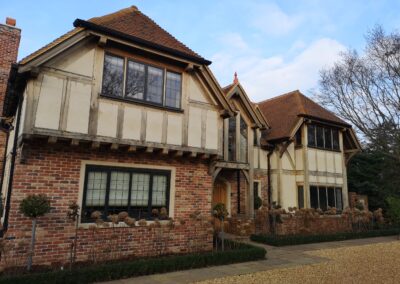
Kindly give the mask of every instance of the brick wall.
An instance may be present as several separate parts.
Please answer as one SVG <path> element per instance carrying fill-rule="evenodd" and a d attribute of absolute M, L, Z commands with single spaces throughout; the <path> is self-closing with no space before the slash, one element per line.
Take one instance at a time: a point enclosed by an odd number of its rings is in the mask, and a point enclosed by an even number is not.
<path fill-rule="evenodd" d="M 12 245 L 16 256 L 18 244 L 29 241 L 31 228 L 31 221 L 20 213 L 18 209 L 20 201 L 29 194 L 36 194 L 43 193 L 51 197 L 52 212 L 39 219 L 37 241 L 34 259 L 34 264 L 48 264 L 67 263 L 69 256 L 69 249 L 74 232 L 74 224 L 67 220 L 66 215 L 70 202 L 78 201 L 81 160 L 91 160 L 107 162 L 126 163 L 176 167 L 174 219 L 177 225 L 172 229 L 167 226 L 161 228 L 149 227 L 121 228 L 105 228 L 97 229 L 95 235 L 91 229 L 80 229 L 78 246 L 79 260 L 85 261 L 89 259 L 93 248 L 93 242 L 104 246 L 108 244 L 117 245 L 124 251 L 124 255 L 147 256 L 159 254 L 163 242 L 159 240 L 160 236 L 160 230 L 165 230 L 161 235 L 168 236 L 168 246 L 162 250 L 163 254 L 190 252 L 194 247 L 203 250 L 212 250 L 212 227 L 209 220 L 211 208 L 212 178 L 208 174 L 208 161 L 194 160 L 187 157 L 174 159 L 173 157 L 139 152 L 131 153 L 120 151 L 111 151 L 107 148 L 96 150 L 91 149 L 89 145 L 76 147 L 58 144 L 48 144 L 44 141 L 26 145 L 26 164 L 21 164 L 17 158 L 15 170 L 8 231 L 7 237 Z M 192 220 L 193 213 L 198 213 L 205 218 L 199 220 Z M 114 235 L 117 239 L 106 241 Z M 103 253 L 110 250 L 104 247 Z"/>
<path fill-rule="evenodd" d="M 0 24 L 0 115 L 2 114 L 4 99 L 9 75 L 12 63 L 15 63 L 17 59 L 18 50 L 20 39 L 20 35 L 21 31 L 13 26 L 11 25 L 15 25 L 15 20 L 9 19 L 8 17 L 7 22 L 9 24 Z M 6 134 L 0 131 L 0 177 L 1 177 L 3 162 L 4 151 L 6 142 Z"/>

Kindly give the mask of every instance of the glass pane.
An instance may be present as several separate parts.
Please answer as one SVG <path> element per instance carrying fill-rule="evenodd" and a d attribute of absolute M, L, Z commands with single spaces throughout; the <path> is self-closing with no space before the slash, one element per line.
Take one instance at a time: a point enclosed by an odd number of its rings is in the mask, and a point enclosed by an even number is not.
<path fill-rule="evenodd" d="M 338 150 L 340 149 L 339 144 L 339 134 L 337 129 L 333 129 L 332 132 L 333 145 L 333 149 Z"/>
<path fill-rule="evenodd" d="M 133 173 L 132 175 L 131 196 L 131 206 L 146 206 L 148 205 L 149 195 L 149 186 L 150 176 L 149 174 L 145 174 Z"/>
<path fill-rule="evenodd" d="M 336 199 L 336 207 L 338 210 L 342 210 L 343 209 L 342 196 L 342 192 L 341 188 L 337 188 L 335 189 L 336 193 L 335 195 Z"/>
<path fill-rule="evenodd" d="M 247 143 L 248 131 L 247 126 L 243 119 L 241 117 L 240 120 L 240 161 L 243 162 L 247 162 L 247 157 L 248 141 Z"/>
<path fill-rule="evenodd" d="M 310 189 L 310 202 L 311 208 L 313 208 L 317 209 L 319 207 L 318 204 L 318 191 L 317 187 L 313 186 L 311 186 Z"/>
<path fill-rule="evenodd" d="M 86 200 L 85 205 L 88 206 L 103 206 L 105 205 L 105 201 L 107 181 L 107 172 L 95 172 L 93 171 L 88 173 L 87 181 Z"/>
<path fill-rule="evenodd" d="M 308 146 L 316 146 L 315 133 L 315 126 L 313 125 L 308 125 Z"/>
<path fill-rule="evenodd" d="M 328 190 L 328 206 L 334 208 L 335 206 L 335 191 L 333 187 L 328 187 L 327 192 Z"/>
<path fill-rule="evenodd" d="M 142 100 L 144 97 L 145 75 L 145 65 L 131 61 L 128 61 L 127 75 L 126 80 L 126 97 L 131 98 L 138 99 Z"/>
<path fill-rule="evenodd" d="M 228 119 L 228 125 L 229 123 L 228 130 L 228 160 L 231 161 L 235 161 L 236 159 L 236 117 L 232 117 Z"/>
<path fill-rule="evenodd" d="M 253 129 L 253 145 L 255 146 L 259 146 L 259 140 L 258 133 L 257 129 Z"/>
<path fill-rule="evenodd" d="M 324 128 L 325 140 L 325 148 L 330 149 L 332 149 L 332 139 L 331 128 Z"/>
<path fill-rule="evenodd" d="M 302 144 L 302 137 L 301 128 L 296 132 L 295 139 L 295 145 L 297 146 L 301 146 Z"/>
<path fill-rule="evenodd" d="M 111 175 L 110 185 L 109 200 L 109 206 L 127 206 L 128 204 L 129 186 L 129 173 L 121 172 L 112 172 Z"/>
<path fill-rule="evenodd" d="M 153 102 L 158 104 L 162 104 L 163 88 L 163 70 L 155 67 L 148 66 L 147 90 L 147 101 Z"/>
<path fill-rule="evenodd" d="M 319 126 L 317 126 L 316 131 L 317 143 L 317 147 L 323 148 L 324 146 L 324 128 Z"/>
<path fill-rule="evenodd" d="M 109 55 L 105 54 L 104 65 L 103 75 L 102 94 L 110 96 L 123 97 L 123 89 L 124 67 L 124 59 L 122 58 Z"/>
<path fill-rule="evenodd" d="M 326 187 L 320 187 L 318 188 L 319 192 L 319 208 L 320 208 L 324 211 L 328 210 L 327 209 L 327 198 Z"/>
<path fill-rule="evenodd" d="M 178 108 L 180 107 L 181 93 L 181 75 L 175 73 L 167 72 L 166 79 L 166 100 L 165 105 L 171 107 Z"/>
<path fill-rule="evenodd" d="M 152 193 L 152 206 L 161 207 L 166 207 L 166 202 L 167 182 L 167 176 L 155 175 L 153 176 Z"/>
<path fill-rule="evenodd" d="M 298 207 L 299 209 L 304 208 L 304 190 L 303 186 L 298 186 Z"/>

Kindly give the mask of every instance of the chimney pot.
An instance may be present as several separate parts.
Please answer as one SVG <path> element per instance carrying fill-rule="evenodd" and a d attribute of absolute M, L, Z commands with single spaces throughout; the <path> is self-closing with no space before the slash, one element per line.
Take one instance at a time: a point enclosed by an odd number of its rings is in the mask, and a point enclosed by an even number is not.
<path fill-rule="evenodd" d="M 12 18 L 8 17 L 6 19 L 6 24 L 10 26 L 14 26 L 15 28 L 16 24 L 16 20 Z"/>

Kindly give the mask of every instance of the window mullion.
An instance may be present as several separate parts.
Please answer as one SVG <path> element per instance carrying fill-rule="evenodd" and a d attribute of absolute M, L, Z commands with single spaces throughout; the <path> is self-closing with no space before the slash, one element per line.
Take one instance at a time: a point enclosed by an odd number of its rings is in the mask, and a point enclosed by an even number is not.
<path fill-rule="evenodd" d="M 131 170 L 129 173 L 129 185 L 128 198 L 128 202 L 127 211 L 130 217 L 131 205 L 131 199 L 132 183 L 132 177 L 133 173 Z"/>
<path fill-rule="evenodd" d="M 148 216 L 151 217 L 152 203 L 152 199 L 153 183 L 153 173 L 150 173 L 149 188 L 148 206 Z"/>
<path fill-rule="evenodd" d="M 107 173 L 107 178 L 106 191 L 105 204 L 105 208 L 104 215 L 105 213 L 105 218 L 107 218 L 108 214 L 109 197 L 110 191 L 111 175 L 111 170 L 108 170 Z"/>
<path fill-rule="evenodd" d="M 166 75 L 167 73 L 165 67 L 163 70 L 163 88 L 162 101 L 162 105 L 165 106 L 166 106 L 166 78 L 167 80 Z"/>

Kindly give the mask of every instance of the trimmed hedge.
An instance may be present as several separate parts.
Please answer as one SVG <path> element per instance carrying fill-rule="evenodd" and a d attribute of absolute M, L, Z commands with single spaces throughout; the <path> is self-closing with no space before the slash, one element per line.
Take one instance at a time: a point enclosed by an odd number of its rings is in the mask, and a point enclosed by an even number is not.
<path fill-rule="evenodd" d="M 263 243 L 274 246 L 283 246 L 304 244 L 313 243 L 335 241 L 339 241 L 351 239 L 368 238 L 374 237 L 395 235 L 400 233 L 400 229 L 396 228 L 379 230 L 374 230 L 363 232 L 346 232 L 333 234 L 311 235 L 284 235 L 280 236 L 266 235 L 251 235 L 251 240 L 256 242 Z"/>
<path fill-rule="evenodd" d="M 88 283 L 114 280 L 158 273 L 162 273 L 210 266 L 221 265 L 265 259 L 266 250 L 262 248 L 246 244 L 240 244 L 227 241 L 227 243 L 235 246 L 237 248 L 230 250 L 197 254 L 169 256 L 107 264 L 86 267 L 69 271 L 58 271 L 43 273 L 36 273 L 10 277 L 4 277 L 0 278 L 0 283 L 14 284 L 25 283 L 33 284 L 44 283 L 60 283 L 67 284 Z"/>

